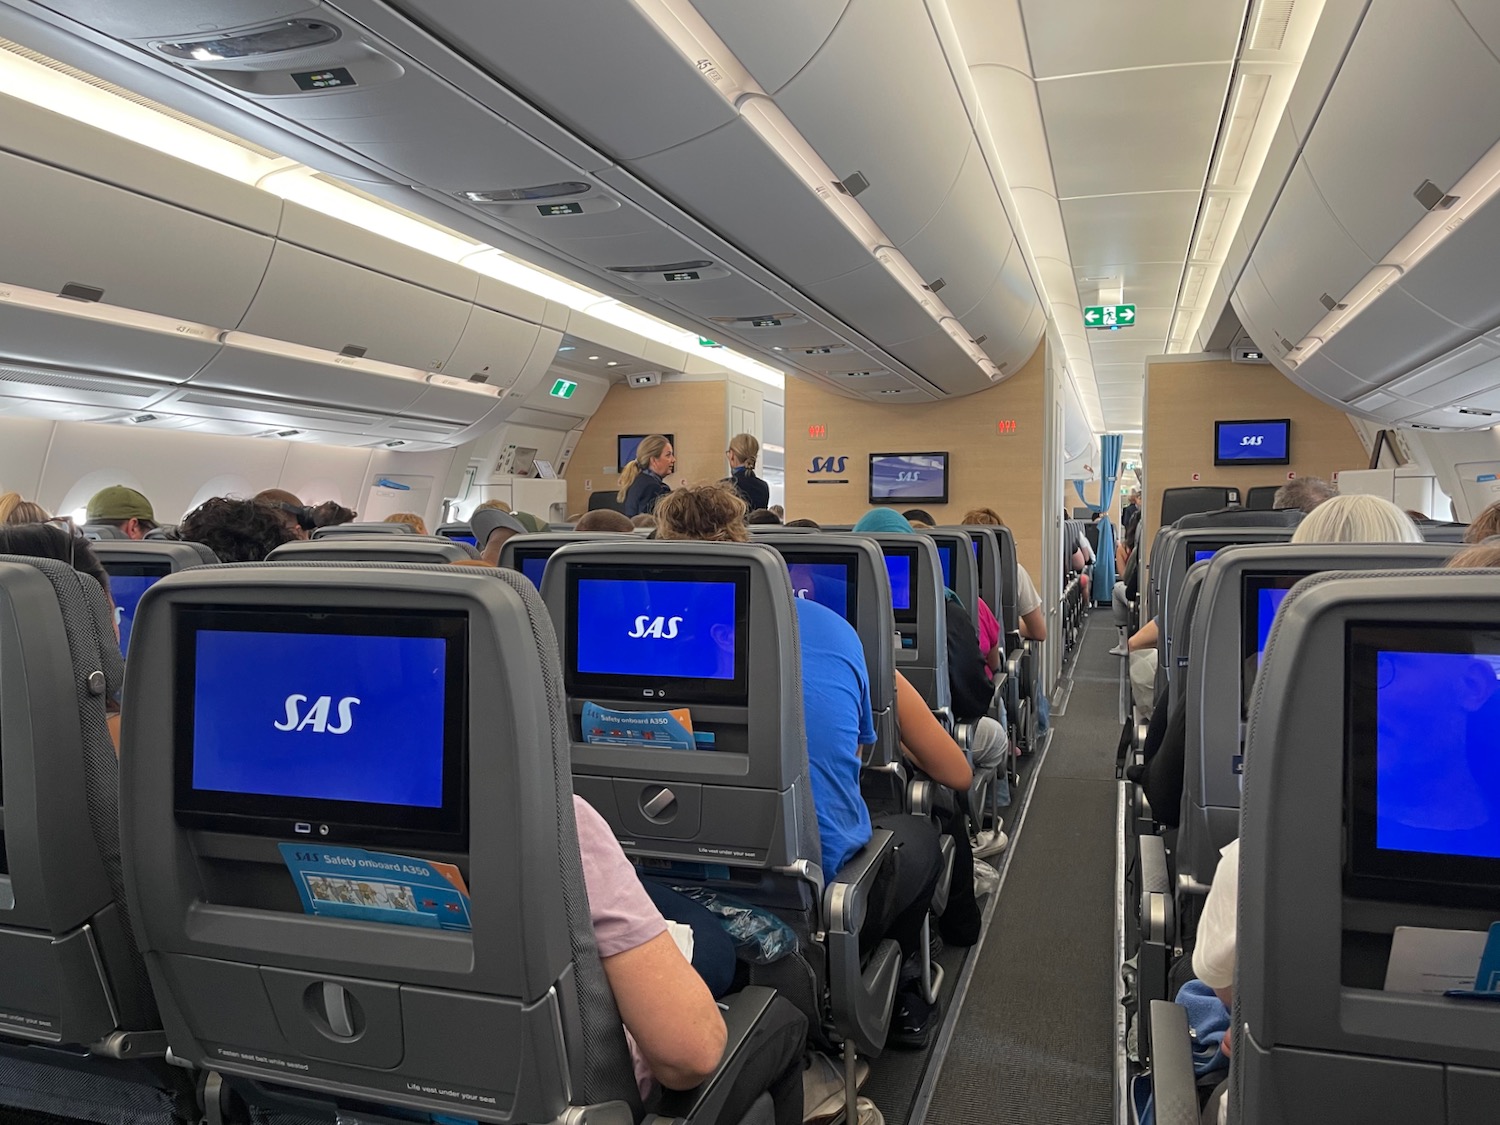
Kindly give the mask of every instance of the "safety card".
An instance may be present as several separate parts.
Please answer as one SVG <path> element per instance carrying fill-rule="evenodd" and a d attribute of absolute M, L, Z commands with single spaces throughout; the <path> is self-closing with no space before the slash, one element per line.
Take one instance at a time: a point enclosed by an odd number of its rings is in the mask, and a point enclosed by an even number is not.
<path fill-rule="evenodd" d="M 310 843 L 280 843 L 279 849 L 296 885 L 305 913 L 427 928 L 470 931 L 469 893 L 462 875 L 456 866 L 408 856 L 368 851 L 359 848 L 318 846 Z"/>
<path fill-rule="evenodd" d="M 582 720 L 583 741 L 587 743 L 641 748 L 689 750 L 712 747 L 715 739 L 712 733 L 694 732 L 690 712 L 687 708 L 645 711 L 619 710 L 602 707 L 587 700 L 583 705 Z"/>

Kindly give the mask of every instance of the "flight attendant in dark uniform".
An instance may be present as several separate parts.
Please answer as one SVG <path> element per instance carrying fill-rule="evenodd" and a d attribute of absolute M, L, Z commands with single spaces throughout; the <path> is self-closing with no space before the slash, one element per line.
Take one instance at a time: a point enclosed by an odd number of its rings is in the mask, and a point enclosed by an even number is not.
<path fill-rule="evenodd" d="M 630 517 L 652 513 L 657 501 L 671 491 L 665 480 L 675 469 L 675 451 L 666 437 L 654 434 L 643 439 L 637 447 L 635 459 L 625 467 L 620 477 L 617 499 L 623 503 L 625 514 Z"/>
<path fill-rule="evenodd" d="M 749 512 L 769 508 L 769 485 L 755 474 L 760 444 L 757 438 L 747 433 L 739 433 L 730 440 L 726 454 L 732 475 L 726 478 L 746 504 Z"/>

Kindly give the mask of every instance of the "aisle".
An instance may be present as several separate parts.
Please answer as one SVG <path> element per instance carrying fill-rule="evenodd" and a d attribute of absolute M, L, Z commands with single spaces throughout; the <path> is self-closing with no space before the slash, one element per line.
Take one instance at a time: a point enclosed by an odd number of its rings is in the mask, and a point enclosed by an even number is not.
<path fill-rule="evenodd" d="M 1101 1124 L 1112 1118 L 1112 1075 L 1115 1020 L 1115 851 L 1118 658 L 1107 654 L 1116 639 L 1105 615 L 1094 615 L 1082 638 L 1064 714 L 1054 712 L 1054 729 L 1019 834 L 930 1104 L 921 1118 L 942 1125 Z"/>

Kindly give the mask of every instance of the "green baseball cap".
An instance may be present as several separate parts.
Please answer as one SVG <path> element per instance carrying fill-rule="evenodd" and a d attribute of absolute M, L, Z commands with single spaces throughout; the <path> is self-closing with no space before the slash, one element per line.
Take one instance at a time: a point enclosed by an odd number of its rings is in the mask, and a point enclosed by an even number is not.
<path fill-rule="evenodd" d="M 148 499 L 138 491 L 123 485 L 115 485 L 104 488 L 89 499 L 86 508 L 87 521 L 142 519 L 155 522 L 154 512 Z"/>

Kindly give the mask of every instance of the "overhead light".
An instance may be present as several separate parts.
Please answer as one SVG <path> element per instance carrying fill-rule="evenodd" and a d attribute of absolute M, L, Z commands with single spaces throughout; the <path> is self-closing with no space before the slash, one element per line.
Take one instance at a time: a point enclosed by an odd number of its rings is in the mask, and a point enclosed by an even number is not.
<path fill-rule="evenodd" d="M 1229 197 L 1222 195 L 1211 195 L 1204 207 L 1195 244 L 1191 255 L 1192 259 L 1209 259 L 1213 258 L 1230 204 Z"/>
<path fill-rule="evenodd" d="M 295 19 L 240 33 L 222 34 L 194 40 L 158 42 L 151 44 L 157 51 L 171 58 L 186 61 L 239 61 L 324 46 L 338 40 L 343 34 L 338 26 L 324 21 L 304 19 Z"/>
<path fill-rule="evenodd" d="M 1227 124 L 1210 182 L 1213 187 L 1229 188 L 1238 185 L 1252 137 L 1264 103 L 1271 79 L 1269 74 L 1242 72 L 1237 80 Z"/>
<path fill-rule="evenodd" d="M 617 361 L 608 361 L 605 366 L 611 367 L 619 365 Z"/>
<path fill-rule="evenodd" d="M 597 355 L 592 355 L 587 357 L 591 361 L 598 361 L 601 357 Z"/>
<path fill-rule="evenodd" d="M 522 202 L 556 199 L 589 193 L 593 189 L 591 184 L 581 181 L 566 181 L 535 186 L 511 189 L 481 190 L 469 190 L 458 192 L 459 196 L 469 202 L 484 204 Z"/>
<path fill-rule="evenodd" d="M 0 47 L 0 92 L 235 180 L 261 189 L 382 236 L 620 327 L 640 337 L 687 350 L 696 346 L 696 336 L 619 303 L 615 299 L 563 279 L 481 243 L 466 239 L 350 189 L 287 157 L 267 157 L 238 142 L 76 78 Z M 777 387 L 784 386 L 784 372 L 727 348 L 715 353 L 715 363 Z M 93 319 L 115 319 L 130 310 L 116 310 Z M 210 339 L 221 330 L 198 325 Z M 88 315 L 81 306 L 70 315 Z"/>

